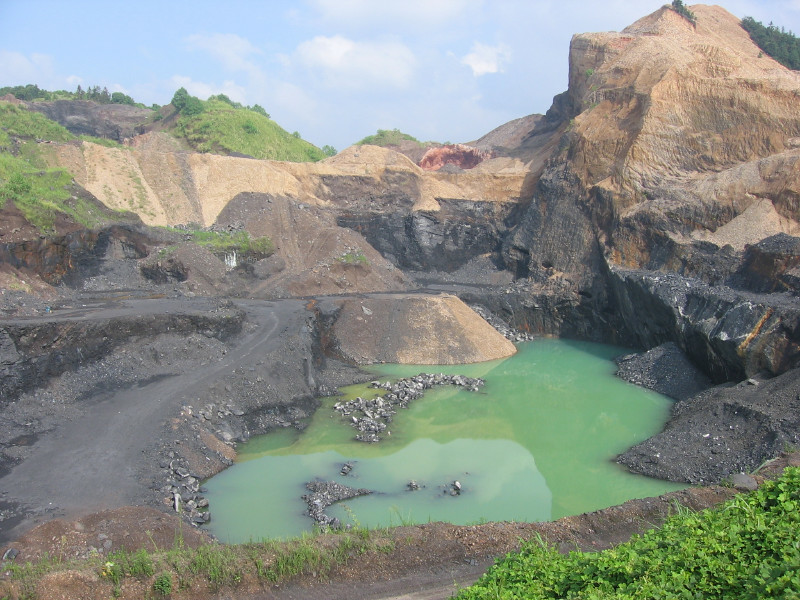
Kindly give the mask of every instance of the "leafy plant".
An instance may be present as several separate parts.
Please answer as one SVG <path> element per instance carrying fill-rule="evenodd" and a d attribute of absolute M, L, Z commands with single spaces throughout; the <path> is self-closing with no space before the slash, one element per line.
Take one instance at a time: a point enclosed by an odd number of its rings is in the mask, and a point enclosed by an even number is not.
<path fill-rule="evenodd" d="M 170 574 L 165 572 L 163 572 L 158 575 L 154 581 L 153 586 L 153 590 L 163 596 L 169 595 L 172 591 L 172 578 Z"/>

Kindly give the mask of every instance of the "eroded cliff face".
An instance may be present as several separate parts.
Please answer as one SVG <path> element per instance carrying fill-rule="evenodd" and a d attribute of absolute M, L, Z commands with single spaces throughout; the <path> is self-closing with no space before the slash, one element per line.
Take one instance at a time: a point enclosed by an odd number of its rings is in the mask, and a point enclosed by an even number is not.
<path fill-rule="evenodd" d="M 683 278 L 682 286 L 708 285 L 751 292 L 766 290 L 752 270 L 760 268 L 750 248 L 777 234 L 798 236 L 800 215 L 797 136 L 800 131 L 800 76 L 763 55 L 734 17 L 718 6 L 692 6 L 697 19 L 696 26 L 665 6 L 619 33 L 581 34 L 571 40 L 569 90 L 552 108 L 570 119 L 558 150 L 539 179 L 534 198 L 520 224 L 504 243 L 503 254 L 507 267 L 539 284 L 532 286 L 533 304 L 554 292 L 545 283 L 557 276 L 566 286 L 555 293 L 577 301 L 585 313 L 595 315 L 596 335 L 617 336 L 618 341 L 645 346 L 671 339 L 692 350 L 697 360 L 707 360 L 716 379 L 740 377 L 762 368 L 776 373 L 798 363 L 796 315 L 784 312 L 781 301 L 754 302 L 768 312 L 719 334 L 751 341 L 765 333 L 764 324 L 776 320 L 776 328 L 789 333 L 784 356 L 776 361 L 754 361 L 738 342 L 732 352 L 719 350 L 698 331 L 718 326 L 707 321 L 709 310 L 718 318 L 733 307 L 723 294 L 702 292 L 703 300 L 684 302 L 674 295 L 667 297 L 641 278 L 622 277 L 626 285 L 619 285 L 621 269 L 672 273 Z M 640 324 L 650 315 L 645 306 L 668 305 L 669 333 L 662 336 L 642 335 Z M 795 291 L 791 271 L 780 289 Z M 787 257 L 778 260 L 787 266 L 795 259 Z M 743 276 L 749 259 L 751 277 Z"/>

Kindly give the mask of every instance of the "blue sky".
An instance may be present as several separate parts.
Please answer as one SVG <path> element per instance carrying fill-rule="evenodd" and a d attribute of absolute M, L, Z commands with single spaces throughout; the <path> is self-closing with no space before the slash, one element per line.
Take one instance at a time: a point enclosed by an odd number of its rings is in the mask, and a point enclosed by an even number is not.
<path fill-rule="evenodd" d="M 663 5 L 665 0 L 303 0 L 152 1 L 86 0 L 0 0 L 0 86 L 34 83 L 46 89 L 70 89 L 95 85 L 129 94 L 139 102 L 166 104 L 180 86 L 203 99 L 220 92 L 239 102 L 262 105 L 280 125 L 319 146 L 330 144 L 340 150 L 379 129 L 398 128 L 422 140 L 462 142 L 473 140 L 511 119 L 548 110 L 553 96 L 566 89 L 569 40 L 575 32 L 619 30 Z M 739 17 L 748 16 L 800 33 L 800 0 L 722 0 L 718 3 Z"/>

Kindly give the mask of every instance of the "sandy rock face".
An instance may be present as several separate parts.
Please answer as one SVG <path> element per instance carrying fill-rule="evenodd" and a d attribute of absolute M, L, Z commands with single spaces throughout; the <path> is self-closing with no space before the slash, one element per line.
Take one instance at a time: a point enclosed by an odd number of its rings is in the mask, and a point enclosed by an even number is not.
<path fill-rule="evenodd" d="M 694 6 L 697 26 L 665 7 L 618 33 L 585 34 L 574 37 L 570 55 L 570 97 L 575 115 L 569 153 L 572 167 L 589 194 L 600 200 L 594 209 L 599 221 L 609 223 L 636 220 L 643 211 L 669 219 L 668 227 L 683 234 L 712 232 L 732 220 L 761 198 L 769 198 L 780 215 L 791 221 L 780 226 L 787 232 L 795 227 L 799 215 L 797 203 L 787 202 L 779 190 L 796 189 L 799 181 L 793 140 L 800 130 L 800 75 L 785 68 L 763 54 L 739 25 L 739 20 L 720 7 Z M 645 263 L 649 253 L 623 238 L 617 248 L 620 261 Z M 671 200 L 690 206 L 680 220 L 672 218 Z M 747 244 L 761 240 L 754 235 Z"/>
<path fill-rule="evenodd" d="M 510 262 L 531 261 L 528 268 L 537 268 L 531 257 L 547 255 L 545 262 L 580 279 L 581 266 L 594 251 L 587 240 L 598 239 L 601 250 L 612 263 L 637 268 L 671 268 L 675 250 L 662 247 L 702 239 L 739 248 L 780 232 L 797 235 L 800 212 L 796 191 L 800 182 L 796 139 L 800 130 L 800 76 L 761 53 L 734 16 L 717 6 L 693 6 L 698 21 L 695 26 L 666 6 L 618 33 L 577 34 L 571 42 L 569 88 L 566 101 L 572 118 L 560 154 L 542 176 L 531 211 L 528 226 L 509 246 L 523 253 L 509 258 Z M 573 232 L 581 247 L 568 243 L 554 249 L 551 240 L 563 234 L 563 224 L 570 219 L 585 233 Z M 755 228 L 751 213 L 745 227 L 722 228 L 759 204 L 758 214 L 777 213 Z"/>
<path fill-rule="evenodd" d="M 317 309 L 330 324 L 329 348 L 345 359 L 361 364 L 384 362 L 410 364 L 458 364 L 480 362 L 511 356 L 517 351 L 513 345 L 457 297 L 446 294 L 435 296 L 421 294 L 328 300 L 320 303 Z"/>

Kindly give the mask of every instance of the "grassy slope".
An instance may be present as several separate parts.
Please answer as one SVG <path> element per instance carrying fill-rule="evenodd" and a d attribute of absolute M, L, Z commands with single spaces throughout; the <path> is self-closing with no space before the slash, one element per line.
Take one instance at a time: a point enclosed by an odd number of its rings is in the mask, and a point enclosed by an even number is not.
<path fill-rule="evenodd" d="M 322 150 L 294 135 L 287 132 L 272 120 L 256 112 L 243 108 L 236 108 L 222 101 L 211 100 L 203 103 L 205 110 L 198 115 L 192 116 L 181 115 L 170 132 L 176 137 L 186 140 L 190 147 L 199 152 L 207 152 L 224 154 L 239 153 L 261 159 L 299 162 L 316 161 L 326 158 Z"/>
<path fill-rule="evenodd" d="M 0 102 L 0 210 L 9 200 L 13 202 L 31 224 L 43 231 L 53 230 L 58 213 L 64 213 L 85 227 L 95 227 L 101 223 L 100 212 L 95 204 L 72 195 L 71 186 L 73 178 L 68 172 L 62 169 L 47 168 L 38 140 L 65 142 L 77 139 L 60 125 L 35 112 L 26 110 L 5 102 Z"/>

